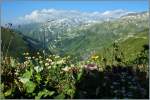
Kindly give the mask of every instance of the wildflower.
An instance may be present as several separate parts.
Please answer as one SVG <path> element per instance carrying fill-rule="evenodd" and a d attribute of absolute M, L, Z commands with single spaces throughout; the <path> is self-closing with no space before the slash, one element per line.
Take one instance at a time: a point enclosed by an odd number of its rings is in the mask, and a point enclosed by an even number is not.
<path fill-rule="evenodd" d="M 31 60 L 31 57 L 26 58 L 29 60 Z"/>
<path fill-rule="evenodd" d="M 125 90 L 125 87 L 122 87 L 122 90 Z"/>
<path fill-rule="evenodd" d="M 21 66 L 20 62 L 19 64 L 18 62 L 17 66 Z"/>
<path fill-rule="evenodd" d="M 38 58 L 35 58 L 36 61 L 38 61 Z"/>
<path fill-rule="evenodd" d="M 49 62 L 51 62 L 53 61 L 49 58 L 45 59 Z"/>
<path fill-rule="evenodd" d="M 57 64 L 62 64 L 66 62 L 62 59 L 62 60 L 57 61 Z"/>
<path fill-rule="evenodd" d="M 74 67 L 73 63 L 72 65 L 71 63 L 71 67 Z"/>
<path fill-rule="evenodd" d="M 119 84 L 116 82 L 111 83 L 114 85 L 115 85 Z"/>
<path fill-rule="evenodd" d="M 45 63 L 45 66 L 49 66 L 49 63 Z"/>
<path fill-rule="evenodd" d="M 109 87 L 113 89 L 115 87 L 112 85 L 113 86 Z"/>
<path fill-rule="evenodd" d="M 55 68 L 58 66 L 54 65 L 51 67 Z"/>
<path fill-rule="evenodd" d="M 46 58 L 47 61 L 50 59 Z"/>
<path fill-rule="evenodd" d="M 92 70 L 97 70 L 97 66 L 94 64 L 90 64 L 83 66 L 87 69 Z"/>
<path fill-rule="evenodd" d="M 52 68 L 52 66 L 48 66 L 48 69 Z"/>
<path fill-rule="evenodd" d="M 101 71 L 102 73 L 103 69 L 102 66 L 101 68 L 100 66 L 99 71 Z"/>
<path fill-rule="evenodd" d="M 133 83 L 129 82 L 127 83 L 130 85 Z"/>
<path fill-rule="evenodd" d="M 132 78 L 132 82 L 135 82 L 135 78 Z"/>
<path fill-rule="evenodd" d="M 37 71 L 35 72 L 39 72 L 43 70 L 43 67 L 37 66 L 36 66 L 33 68 Z"/>
<path fill-rule="evenodd" d="M 137 87 L 136 86 L 132 86 L 132 84 L 129 88 L 133 89 L 137 89 Z"/>
<path fill-rule="evenodd" d="M 70 68 L 68 67 L 64 67 L 66 68 L 62 68 L 63 71 L 68 72 Z"/>
<path fill-rule="evenodd" d="M 34 68 L 36 71 L 37 73 L 38 71 L 39 66 L 35 66 Z"/>
<path fill-rule="evenodd" d="M 40 64 L 44 63 L 42 62 L 44 61 L 39 61 Z"/>
<path fill-rule="evenodd" d="M 106 86 L 106 83 L 104 81 L 103 86 Z"/>
<path fill-rule="evenodd" d="M 23 78 L 19 77 L 20 81 L 25 84 L 26 83 L 30 80 L 27 78 Z"/>
<path fill-rule="evenodd" d="M 12 67 L 15 67 L 15 60 L 14 59 L 10 59 L 10 63 Z"/>
<path fill-rule="evenodd" d="M 115 90 L 112 92 L 116 93 L 119 91 Z"/>
<path fill-rule="evenodd" d="M 54 65 L 55 63 L 56 62 L 51 62 L 51 65 Z"/>
<path fill-rule="evenodd" d="M 27 65 L 30 63 L 27 61 L 25 61 L 24 64 Z"/>
<path fill-rule="evenodd" d="M 38 55 L 41 53 L 37 52 L 37 56 Z"/>
<path fill-rule="evenodd" d="M 124 82 L 125 82 L 125 79 L 122 78 L 121 81 Z"/>
<path fill-rule="evenodd" d="M 39 56 L 39 58 L 42 58 L 42 56 Z"/>
<path fill-rule="evenodd" d="M 56 55 L 58 56 L 55 56 L 56 59 L 60 57 L 61 56 Z"/>
<path fill-rule="evenodd" d="M 27 55 L 29 55 L 28 51 L 26 54 Z"/>
<path fill-rule="evenodd" d="M 74 72 L 75 73 L 79 72 L 79 68 L 75 67 L 70 67 L 70 71 Z"/>
<path fill-rule="evenodd" d="M 126 73 L 124 72 L 121 73 L 122 76 L 126 76 Z"/>
<path fill-rule="evenodd" d="M 34 55 L 32 58 L 33 59 L 35 59 Z"/>
<path fill-rule="evenodd" d="M 89 59 L 87 62 L 88 63 L 90 63 Z"/>
<path fill-rule="evenodd" d="M 122 93 L 124 94 L 126 91 L 125 90 L 121 90 Z"/>
<path fill-rule="evenodd" d="M 5 63 L 5 60 L 3 60 L 3 63 Z"/>
<path fill-rule="evenodd" d="M 104 76 L 104 79 L 108 80 L 110 78 L 108 76 Z"/>
<path fill-rule="evenodd" d="M 126 78 L 131 79 L 132 79 L 132 77 L 130 75 Z"/>
<path fill-rule="evenodd" d="M 127 95 L 127 97 L 132 97 L 132 93 L 130 92 L 128 92 Z"/>
<path fill-rule="evenodd" d="M 65 57 L 68 59 L 71 57 L 69 56 Z"/>
<path fill-rule="evenodd" d="M 96 60 L 100 57 L 98 56 L 93 56 L 91 58 L 94 60 Z"/>

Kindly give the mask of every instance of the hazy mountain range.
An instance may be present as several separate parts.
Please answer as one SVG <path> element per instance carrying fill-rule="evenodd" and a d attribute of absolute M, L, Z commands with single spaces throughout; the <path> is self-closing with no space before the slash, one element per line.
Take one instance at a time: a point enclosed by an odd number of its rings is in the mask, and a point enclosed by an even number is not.
<path fill-rule="evenodd" d="M 102 49 L 105 47 L 109 47 L 113 42 L 119 42 L 125 44 L 124 41 L 129 42 L 127 40 L 135 39 L 136 38 L 140 38 L 144 40 L 143 44 L 147 43 L 148 37 L 147 32 L 148 34 L 148 12 L 131 12 L 123 10 L 117 10 L 101 12 L 84 12 L 73 10 L 64 10 L 48 9 L 44 9 L 42 10 L 36 10 L 31 13 L 24 16 L 25 17 L 20 17 L 19 22 L 20 26 L 15 26 L 15 28 L 16 32 L 20 31 L 23 35 L 31 38 L 40 42 L 41 42 L 41 44 L 45 43 L 47 49 L 49 49 L 52 53 L 59 54 L 70 54 L 77 55 L 86 56 L 91 53 L 90 52 L 103 50 Z"/>

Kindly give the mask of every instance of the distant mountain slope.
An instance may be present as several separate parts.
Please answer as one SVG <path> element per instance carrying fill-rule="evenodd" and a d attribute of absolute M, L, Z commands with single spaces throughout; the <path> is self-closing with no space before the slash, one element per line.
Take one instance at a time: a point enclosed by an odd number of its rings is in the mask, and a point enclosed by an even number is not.
<path fill-rule="evenodd" d="M 55 44 L 57 40 L 58 41 L 66 37 L 67 37 L 71 38 L 76 37 L 77 34 L 69 34 L 73 31 L 72 30 L 80 29 L 78 28 L 84 29 L 91 25 L 91 24 L 98 23 L 105 21 L 114 20 L 118 18 L 123 15 L 125 15 L 131 13 L 131 12 L 120 9 L 110 11 L 100 12 L 86 12 L 73 10 L 47 9 L 43 9 L 41 10 L 36 10 L 32 12 L 26 16 L 22 17 L 22 20 L 27 24 L 22 24 L 20 28 L 16 27 L 17 30 L 21 31 L 24 35 L 29 36 L 40 41 L 43 41 L 43 34 L 45 34 L 46 40 L 46 45 L 53 49 L 55 48 L 55 45 L 52 44 Z M 32 16 L 36 14 L 37 15 L 34 19 Z"/>
<path fill-rule="evenodd" d="M 79 30 L 74 33 L 74 31 L 72 31 L 72 34 L 81 34 L 77 36 L 77 37 L 65 39 L 58 44 L 62 49 L 60 50 L 64 50 L 63 53 L 67 53 L 77 55 L 88 55 L 92 52 L 99 51 L 103 48 L 106 48 L 110 46 L 115 42 L 119 42 L 123 45 L 122 48 L 127 48 L 127 49 L 134 48 L 138 48 L 137 45 L 139 43 L 141 43 L 139 46 L 140 49 L 147 39 L 148 41 L 148 36 L 145 34 L 148 34 L 148 18 L 147 13 L 138 13 L 135 17 L 134 19 L 127 16 L 122 19 L 123 18 L 117 19 L 119 20 L 109 21 L 103 22 L 99 24 L 95 24 L 88 27 L 89 28 Z M 127 47 L 130 44 L 132 44 L 128 42 L 132 40 L 133 44 L 133 45 L 128 48 Z M 63 45 L 60 46 L 60 43 L 61 44 Z M 140 42 L 138 42 L 136 41 L 140 41 Z M 141 42 L 143 40 L 143 43 Z M 135 45 L 134 42 L 136 43 Z M 131 53 L 133 52 L 132 50 Z M 144 37 L 143 35 L 144 33 Z M 137 38 L 138 37 L 140 38 Z M 141 40 L 140 39 L 141 37 Z"/>
<path fill-rule="evenodd" d="M 43 23 L 34 23 L 23 25 L 22 24 L 21 28 L 17 28 L 18 30 L 23 32 L 24 36 L 27 36 L 33 39 L 35 39 L 42 43 L 44 43 L 44 33 L 45 35 L 45 44 L 47 48 L 55 54 L 58 54 L 63 55 L 68 54 L 82 57 L 82 59 L 87 59 L 89 55 L 90 56 L 92 52 L 99 52 L 103 50 L 103 48 L 109 48 L 114 42 L 118 42 L 121 43 L 123 48 L 127 48 L 126 45 L 130 44 L 132 44 L 127 41 L 132 41 L 133 45 L 127 49 L 134 47 L 138 45 L 133 43 L 135 42 L 133 41 L 138 41 L 137 36 L 142 36 L 143 33 L 148 33 L 148 12 L 140 12 L 138 13 L 131 13 L 123 14 L 123 16 L 113 19 L 109 18 L 109 20 L 100 20 L 101 18 L 97 21 L 94 18 L 94 22 L 93 20 L 94 16 L 91 17 L 84 22 L 84 19 L 81 20 L 79 17 L 70 14 L 70 17 L 65 15 L 65 17 L 61 16 L 59 16 L 55 18 L 49 19 L 47 22 Z M 144 38 L 143 38 L 140 39 L 145 39 L 141 41 L 146 41 L 148 40 Z M 139 47 L 143 44 L 145 43 L 143 42 Z M 90 20 L 91 22 L 88 21 Z"/>
<path fill-rule="evenodd" d="M 36 40 L 33 39 L 29 37 L 25 36 L 21 33 L 19 32 L 15 32 L 17 31 L 7 28 L 1 27 L 1 34 L 2 44 L 1 46 L 3 55 L 6 56 L 6 55 L 8 56 L 12 56 L 16 57 L 20 56 L 25 52 L 30 52 L 42 49 L 42 45 L 41 47 L 42 44 Z"/>
<path fill-rule="evenodd" d="M 1 46 L 3 55 L 6 55 L 11 56 L 9 55 L 13 56 L 17 56 L 22 55 L 20 54 L 28 50 L 27 44 L 26 43 L 21 37 L 21 36 L 14 32 L 10 29 L 1 27 L 1 33 L 2 45 Z"/>
<path fill-rule="evenodd" d="M 139 52 L 143 49 L 143 45 L 148 45 L 149 43 L 149 29 L 148 28 L 146 29 L 145 30 L 141 32 L 136 34 L 135 36 L 131 37 L 130 37 L 127 39 L 121 42 L 120 47 L 121 45 L 122 50 L 124 53 L 125 58 L 131 60 L 132 60 L 136 57 L 138 53 L 141 53 Z"/>

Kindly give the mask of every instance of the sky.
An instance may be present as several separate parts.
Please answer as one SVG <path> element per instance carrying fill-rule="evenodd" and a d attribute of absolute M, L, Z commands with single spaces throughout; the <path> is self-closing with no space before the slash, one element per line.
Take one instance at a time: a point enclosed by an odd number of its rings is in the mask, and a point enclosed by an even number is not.
<path fill-rule="evenodd" d="M 1 7 L 1 23 L 2 25 L 9 22 L 15 22 L 15 20 L 19 20 L 17 19 L 31 13 L 32 11 L 36 10 L 49 9 L 53 8 L 53 9 L 73 10 L 77 10 L 85 12 L 91 12 L 95 11 L 102 12 L 109 10 L 113 10 L 120 9 L 131 11 L 139 12 L 144 11 L 148 11 L 148 0 L 114 0 L 110 0 L 104 1 L 106 0 L 98 1 L 83 1 L 85 0 L 79 1 L 68 1 L 70 0 L 62 1 L 41 1 L 43 0 L 35 1 L 30 0 L 24 1 L 26 0 L 19 1 L 16 0 L 12 1 L 3 1 Z"/>

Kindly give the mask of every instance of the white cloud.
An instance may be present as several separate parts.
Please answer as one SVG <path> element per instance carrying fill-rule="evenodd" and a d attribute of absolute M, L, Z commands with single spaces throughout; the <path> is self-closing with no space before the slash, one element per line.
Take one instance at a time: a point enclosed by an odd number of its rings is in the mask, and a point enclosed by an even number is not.
<path fill-rule="evenodd" d="M 118 10 L 106 11 L 101 14 L 106 17 L 113 17 L 118 18 L 131 12 L 121 9 L 116 9 Z"/>
<path fill-rule="evenodd" d="M 31 13 L 19 18 L 19 22 L 21 23 L 21 22 L 25 23 L 38 22 L 43 22 L 48 20 L 49 19 L 64 18 L 82 18 L 80 19 L 84 18 L 86 19 L 90 17 L 94 17 L 99 19 L 102 18 L 114 17 L 116 18 L 129 13 L 128 12 L 128 11 L 120 9 L 110 11 L 106 11 L 102 13 L 101 13 L 97 11 L 93 12 L 82 12 L 75 10 L 64 10 L 48 9 L 44 9 L 40 10 L 35 10 L 31 12 Z"/>

